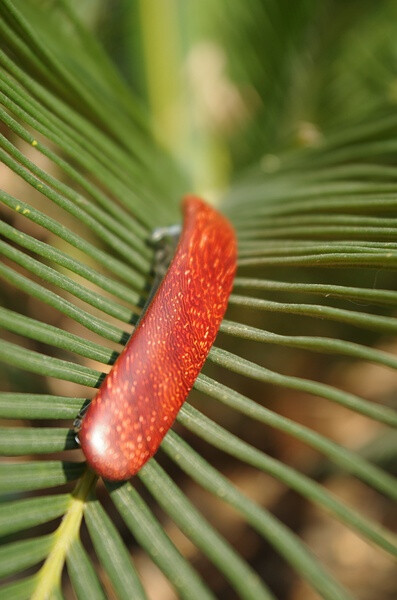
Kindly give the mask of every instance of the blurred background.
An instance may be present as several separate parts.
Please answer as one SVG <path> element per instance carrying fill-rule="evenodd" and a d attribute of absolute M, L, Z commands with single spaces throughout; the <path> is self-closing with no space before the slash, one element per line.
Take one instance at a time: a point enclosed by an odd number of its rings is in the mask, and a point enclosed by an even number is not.
<path fill-rule="evenodd" d="M 81 23 L 97 37 L 131 89 L 145 130 L 147 120 L 159 145 L 171 154 L 183 191 L 193 190 L 224 208 L 239 228 L 253 206 L 250 200 L 256 185 L 264 185 L 262 203 L 266 205 L 266 180 L 272 193 L 273 174 L 286 171 L 288 175 L 303 155 L 300 185 L 304 186 L 322 165 L 310 169 L 310 152 L 315 153 L 330 136 L 332 140 L 369 120 L 385 118 L 394 112 L 397 100 L 397 3 L 393 1 L 339 0 L 289 2 L 285 0 L 212 1 L 208 0 L 81 0 L 77 3 L 41 1 L 27 3 L 36 15 L 46 14 L 47 45 L 64 54 L 71 45 L 65 61 L 78 70 L 79 52 L 64 12 L 70 4 Z M 277 480 L 210 446 L 178 423 L 175 430 L 255 502 L 271 511 L 308 544 L 314 553 L 359 600 L 391 600 L 397 596 L 397 573 L 392 559 Z M 395 453 L 380 423 L 312 394 L 271 385 L 228 371 L 212 362 L 206 364 L 204 372 L 272 410 L 314 430 L 349 449 L 362 452 L 388 471 L 395 471 Z M 395 531 L 397 517 L 394 505 L 381 494 L 342 472 L 301 441 L 244 416 L 194 390 L 190 399 L 196 407 L 250 444 L 314 479 L 342 500 L 384 526 Z M 395 405 L 397 373 L 386 366 L 352 358 L 239 339 L 221 332 L 216 343 L 250 361 L 283 374 L 320 382 L 385 405 Z M 157 459 L 195 504 L 265 580 L 279 600 L 311 600 L 319 597 L 238 515 L 183 474 L 164 454 Z M 226 319 L 287 336 L 320 336 L 354 342 L 396 355 L 397 345 L 393 332 L 372 331 L 344 322 L 267 310 L 256 310 L 231 302 Z M 239 275 L 283 282 L 320 283 L 397 291 L 396 273 L 378 266 L 358 269 L 348 264 L 345 268 L 277 266 L 240 266 Z M 0 293 L 2 306 L 97 342 L 104 339 L 33 296 L 15 288 L 12 282 L 2 282 Z M 75 397 L 92 397 L 93 389 L 71 382 L 26 372 L 17 366 L 0 364 L 1 388 L 7 392 L 45 393 Z M 93 243 L 98 243 L 92 231 L 49 201 L 4 164 L 0 166 L 1 186 L 7 193 L 38 208 Z M 157 507 L 140 482 L 136 486 L 158 515 L 169 536 L 200 573 L 218 598 L 232 599 L 237 597 L 216 569 Z M 171 585 L 138 545 L 108 501 L 104 488 L 99 488 L 98 495 L 120 529 L 151 600 L 173 600 L 176 596 Z M 302 302 L 389 317 L 395 315 L 395 307 L 325 296 L 294 295 L 287 291 L 247 289 L 245 295 L 285 303 Z M 14 210 L 0 208 L 2 221 L 81 260 L 79 251 Z M 54 163 L 18 137 L 3 122 L 0 132 L 41 169 L 58 178 L 64 177 Z M 29 349 L 70 361 L 72 354 L 4 329 L 1 337 Z M 395 139 L 395 125 L 385 132 L 375 129 L 364 140 Z M 87 305 L 52 283 L 46 287 L 82 308 Z M 378 159 L 381 164 L 394 168 L 397 154 L 391 152 Z M 246 230 L 241 229 L 242 248 L 247 232 L 263 225 L 255 217 Z M 103 371 L 103 364 L 80 357 L 80 364 Z M 81 459 L 79 449 L 63 453 L 66 460 Z M 5 257 L 5 264 L 24 274 L 24 269 Z M 108 111 L 109 123 L 118 118 L 118 107 Z M 40 535 L 53 530 L 52 523 L 36 529 Z M 75 597 L 65 578 L 65 598 Z M 95 561 L 86 530 L 82 538 Z M 283 244 L 283 237 L 274 233 L 274 244 Z M 305 241 L 305 236 L 292 236 L 291 241 Z M 280 192 L 280 204 L 288 194 Z M 93 316 L 102 314 L 90 306 Z M 282 227 L 276 221 L 268 228 Z M 44 419 L 37 425 L 50 426 Z M 100 573 L 106 586 L 106 573 Z M 333 239 L 344 238 L 336 232 Z"/>

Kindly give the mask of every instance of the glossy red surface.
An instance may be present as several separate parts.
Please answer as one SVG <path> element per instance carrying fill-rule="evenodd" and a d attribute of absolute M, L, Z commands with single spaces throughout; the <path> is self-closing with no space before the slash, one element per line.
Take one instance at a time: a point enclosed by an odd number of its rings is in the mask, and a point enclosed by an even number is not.
<path fill-rule="evenodd" d="M 183 200 L 184 224 L 175 255 L 165 276 L 144 316 L 101 386 L 83 418 L 79 435 L 80 443 L 89 464 L 99 475 L 110 480 L 125 480 L 135 474 L 156 451 L 191 389 L 214 341 L 227 306 L 236 268 L 236 240 L 233 228 L 223 216 L 201 200 L 192 195 Z"/>

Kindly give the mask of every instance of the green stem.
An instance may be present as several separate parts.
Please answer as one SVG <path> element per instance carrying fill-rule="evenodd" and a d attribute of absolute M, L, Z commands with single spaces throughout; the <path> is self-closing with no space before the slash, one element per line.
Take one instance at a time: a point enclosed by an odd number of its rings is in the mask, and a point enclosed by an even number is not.
<path fill-rule="evenodd" d="M 67 554 L 73 542 L 78 539 L 85 502 L 89 493 L 94 486 L 97 478 L 93 472 L 87 470 L 79 481 L 74 492 L 70 502 L 69 507 L 60 525 L 54 534 L 53 545 L 51 550 L 44 564 L 38 573 L 35 588 L 30 600 L 45 600 L 51 597 L 52 591 L 59 586 L 60 578 Z"/>

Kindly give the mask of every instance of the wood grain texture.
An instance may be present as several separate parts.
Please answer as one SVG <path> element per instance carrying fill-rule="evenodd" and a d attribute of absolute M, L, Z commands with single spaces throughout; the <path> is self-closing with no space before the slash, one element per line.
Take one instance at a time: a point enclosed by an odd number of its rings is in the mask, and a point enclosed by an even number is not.
<path fill-rule="evenodd" d="M 229 222 L 218 212 L 196 197 L 188 195 L 183 201 L 184 223 L 180 239 L 174 257 L 166 274 L 144 316 L 104 381 L 82 420 L 79 436 L 82 449 L 90 466 L 101 476 L 109 480 L 125 480 L 134 475 L 157 450 L 191 389 L 214 341 L 227 306 L 236 268 L 236 244 L 235 233 Z"/>

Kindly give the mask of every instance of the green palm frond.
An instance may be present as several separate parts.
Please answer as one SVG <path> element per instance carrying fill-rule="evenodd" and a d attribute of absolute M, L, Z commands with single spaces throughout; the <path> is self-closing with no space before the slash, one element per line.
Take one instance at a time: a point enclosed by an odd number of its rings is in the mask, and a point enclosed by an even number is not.
<path fill-rule="evenodd" d="M 0 367 L 3 383 L 0 398 L 0 536 L 0 598 L 152 598 L 151 573 L 185 600 L 223 597 L 251 600 L 279 598 L 316 597 L 328 599 L 381 598 L 380 591 L 362 597 L 343 569 L 336 571 L 299 521 L 320 514 L 388 561 L 397 556 L 397 541 L 388 516 L 397 497 L 395 473 L 397 415 L 394 390 L 397 279 L 397 119 L 395 115 L 395 2 L 325 3 L 250 0 L 246 3 L 170 1 L 161 7 L 150 1 L 123 3 L 123 18 L 130 32 L 141 32 L 132 59 L 141 94 L 129 88 L 93 34 L 83 25 L 72 2 L 4 0 L 0 3 L 0 153 L 4 175 L 1 196 L 1 249 Z M 152 250 L 146 242 L 153 228 L 180 222 L 179 202 L 183 193 L 206 190 L 235 225 L 239 243 L 238 272 L 228 310 L 203 372 L 156 456 L 129 483 L 103 483 L 87 468 L 74 436 L 73 419 L 91 398 L 131 334 L 151 286 Z M 215 79 L 234 106 L 204 106 L 196 85 L 214 63 L 222 66 Z M 238 520 L 246 536 L 262 549 L 255 558 L 220 516 Z M 362 493 L 352 499 L 332 484 L 339 478 L 348 486 L 358 484 Z M 133 43 L 127 38 L 113 51 L 125 66 L 124 49 Z M 331 418 L 344 430 L 338 434 L 324 423 Z M 288 573 L 285 583 L 270 571 L 280 563 L 277 573 Z M 171 73 L 169 82 L 160 72 L 165 63 Z M 376 501 L 372 511 L 366 502 L 367 495 Z M 322 530 L 320 548 L 329 544 Z M 167 39 L 166 22 L 176 39 Z"/>

